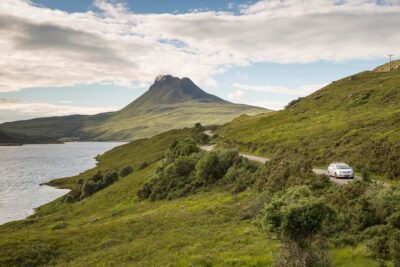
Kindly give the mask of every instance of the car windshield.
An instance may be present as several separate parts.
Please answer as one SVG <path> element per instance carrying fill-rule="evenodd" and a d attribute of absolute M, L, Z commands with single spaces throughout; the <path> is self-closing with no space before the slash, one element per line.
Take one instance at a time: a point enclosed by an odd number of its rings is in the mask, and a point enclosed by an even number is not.
<path fill-rule="evenodd" d="M 346 164 L 337 164 L 336 167 L 337 165 L 337 169 L 350 169 L 350 167 Z"/>

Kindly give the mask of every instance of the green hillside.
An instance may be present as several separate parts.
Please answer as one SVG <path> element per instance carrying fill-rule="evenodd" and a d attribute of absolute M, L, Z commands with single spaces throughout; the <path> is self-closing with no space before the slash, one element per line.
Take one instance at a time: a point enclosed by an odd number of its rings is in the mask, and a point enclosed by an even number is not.
<path fill-rule="evenodd" d="M 61 143 L 56 140 L 55 139 L 43 136 L 29 136 L 1 131 L 0 132 L 0 146 L 9 145 L 13 145 L 34 144 L 50 144 Z"/>
<path fill-rule="evenodd" d="M 41 207 L 29 218 L 0 226 L 0 266 L 326 266 L 398 266 L 400 261 L 400 189 L 395 186 L 374 182 L 365 171 L 362 179 L 342 186 L 331 182 L 327 176 L 313 174 L 311 166 L 331 159 L 346 160 L 355 165 L 365 161 L 370 171 L 379 166 L 386 176 L 396 174 L 398 161 L 399 69 L 391 69 L 387 71 L 365 72 L 340 80 L 301 100 L 291 103 L 286 110 L 272 114 L 240 117 L 218 129 L 221 150 L 206 153 L 199 150 L 195 141 L 206 142 L 202 127 L 172 130 L 147 139 L 140 139 L 114 149 L 96 158 L 99 162 L 96 167 L 77 176 L 50 181 L 50 185 L 72 189 L 67 195 Z M 243 159 L 237 152 L 223 147 L 236 146 L 241 149 L 270 156 L 272 160 L 264 165 Z M 378 153 L 375 163 L 371 161 L 373 153 Z"/>
<path fill-rule="evenodd" d="M 242 116 L 220 128 L 217 132 L 224 137 L 225 145 L 238 147 L 242 150 L 255 154 L 273 157 L 300 158 L 308 158 L 316 165 L 325 164 L 332 161 L 344 161 L 350 163 L 359 171 L 365 167 L 374 173 L 392 179 L 400 179 L 400 67 L 400 62 L 396 61 L 379 67 L 373 71 L 367 71 L 336 81 L 316 92 L 298 101 L 293 101 L 285 110 L 274 113 L 255 116 Z"/>
<path fill-rule="evenodd" d="M 24 220 L 10 223 L 0 226 L 0 266 L 203 266 L 271 266 L 281 243 L 275 237 L 266 235 L 254 221 L 263 201 L 277 189 L 278 184 L 271 181 L 281 178 L 279 171 L 267 176 L 271 180 L 261 192 L 262 183 L 256 181 L 254 189 L 241 190 L 236 193 L 217 183 L 189 195 L 172 200 L 151 201 L 147 200 L 140 201 L 137 197 L 138 190 L 158 172 L 159 161 L 168 147 L 180 139 L 192 136 L 192 129 L 170 131 L 156 136 L 150 139 L 142 139 L 113 149 L 98 158 L 99 162 L 97 167 L 78 176 L 64 179 L 55 180 L 50 184 L 73 189 L 77 185 L 87 180 L 99 171 L 118 170 L 129 164 L 134 169 L 132 173 L 107 187 L 80 201 L 70 203 L 63 197 L 39 208 L 35 214 Z M 377 263 L 363 246 L 347 246 L 331 248 L 329 254 L 335 266 L 377 266 Z M 288 184 L 294 185 L 309 181 L 307 177 L 302 181 L 291 175 L 286 177 Z M 324 184 L 318 184 L 317 190 L 324 188 Z M 338 189 L 335 184 L 331 189 Z M 262 174 L 259 179 L 264 179 Z"/>
<path fill-rule="evenodd" d="M 200 122 L 204 125 L 219 124 L 225 123 L 242 114 L 254 115 L 270 111 L 257 107 L 230 103 L 207 93 L 194 84 L 190 79 L 186 78 L 181 79 L 167 75 L 158 77 L 148 91 L 120 111 L 89 116 L 75 115 L 71 116 L 43 118 L 1 124 L 0 129 L 12 132 L 30 135 L 46 135 L 53 138 L 79 140 L 95 140 L 99 141 L 112 140 L 131 140 L 149 137 L 168 130 L 192 126 L 195 122 Z"/>
<path fill-rule="evenodd" d="M 136 192 L 142 183 L 152 177 L 157 164 L 153 164 L 142 170 L 136 170 L 144 162 L 150 163 L 159 159 L 170 144 L 179 139 L 190 135 L 191 129 L 167 132 L 150 139 L 142 139 L 114 149 L 99 157 L 99 166 L 71 179 L 56 180 L 53 184 L 71 187 L 80 179 L 86 179 L 99 170 L 117 169 L 127 164 L 134 166 L 134 173 L 84 200 L 73 204 L 65 203 L 61 198 L 38 209 L 37 213 L 28 219 L 0 226 L 0 266 L 16 265 L 23 266 L 31 266 L 47 264 L 65 266 L 120 266 L 124 265 L 141 266 L 164 266 L 173 263 L 177 266 L 187 266 L 191 263 L 202 267 L 209 262 L 225 264 L 246 262 L 261 266 L 271 262 L 270 256 L 264 252 L 275 248 L 274 242 L 266 242 L 261 233 L 250 223 L 237 220 L 238 204 L 244 198 L 249 198 L 248 194 L 236 196 L 216 190 L 201 193 L 185 199 L 156 202 L 145 201 L 139 202 L 136 198 Z"/>

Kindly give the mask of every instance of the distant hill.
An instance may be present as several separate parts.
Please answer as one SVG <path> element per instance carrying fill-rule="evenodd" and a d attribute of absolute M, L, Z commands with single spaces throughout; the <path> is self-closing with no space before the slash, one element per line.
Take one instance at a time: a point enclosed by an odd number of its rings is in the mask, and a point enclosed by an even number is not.
<path fill-rule="evenodd" d="M 130 140 L 153 136 L 157 134 L 168 130 L 187 127 L 199 122 L 204 125 L 225 123 L 242 114 L 252 115 L 270 112 L 269 110 L 252 106 L 231 103 L 215 96 L 207 93 L 201 89 L 188 78 L 179 78 L 168 75 L 156 77 L 154 84 L 141 96 L 120 111 L 93 115 L 77 115 L 58 117 L 52 117 L 5 123 L 0 125 L 0 129 L 12 132 L 31 135 L 46 135 L 57 139 L 90 140 Z"/>
<path fill-rule="evenodd" d="M 359 171 L 363 168 L 367 168 L 374 173 L 394 179 L 400 179 L 400 60 L 377 67 L 374 71 L 365 71 L 334 82 L 310 95 L 298 101 L 294 101 L 284 110 L 278 112 L 253 116 L 242 116 L 223 126 L 218 132 L 231 144 L 235 144 L 245 151 L 266 156 L 275 157 L 309 158 L 317 165 L 323 165 L 333 161 L 344 161 L 350 163 Z"/>
<path fill-rule="evenodd" d="M 0 131 L 0 146 L 10 146 L 14 145 L 33 144 L 51 144 L 60 143 L 60 142 L 52 138 L 47 137 L 43 136 L 30 136 Z"/>

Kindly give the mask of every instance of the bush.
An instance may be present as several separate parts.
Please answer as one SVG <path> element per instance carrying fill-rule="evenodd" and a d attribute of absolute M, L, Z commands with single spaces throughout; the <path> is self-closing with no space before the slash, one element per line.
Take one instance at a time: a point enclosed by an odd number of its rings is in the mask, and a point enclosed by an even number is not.
<path fill-rule="evenodd" d="M 150 196 L 152 192 L 152 183 L 146 183 L 137 191 L 137 195 L 140 201 L 141 200 L 148 199 Z"/>
<path fill-rule="evenodd" d="M 92 180 L 88 180 L 87 182 L 83 184 L 82 188 L 82 192 L 80 198 L 81 199 L 83 199 L 90 196 L 96 192 L 97 190 L 97 184 Z"/>
<path fill-rule="evenodd" d="M 187 156 L 193 153 L 195 153 L 199 152 L 199 149 L 196 143 L 193 139 L 189 138 L 186 138 L 179 141 L 173 143 L 170 147 L 168 151 L 174 159 L 175 158 L 181 156 Z"/>
<path fill-rule="evenodd" d="M 333 212 L 333 210 L 320 200 L 311 198 L 309 199 L 305 199 L 297 203 L 293 203 L 287 207 L 285 212 L 282 215 L 282 225 L 281 230 L 284 236 L 290 240 L 293 240 L 301 246 L 307 246 L 308 239 L 312 238 L 314 236 L 321 231 L 323 223 Z"/>
<path fill-rule="evenodd" d="M 243 191 L 249 188 L 253 185 L 255 179 L 254 170 L 249 169 L 244 166 L 232 166 L 232 167 L 228 169 L 228 170 L 224 176 L 221 181 L 222 184 L 227 185 L 228 192 L 229 191 L 233 193 L 238 193 Z"/>
<path fill-rule="evenodd" d="M 199 161 L 196 166 L 196 177 L 200 180 L 204 181 L 209 184 L 209 183 L 213 183 L 217 181 L 218 179 L 222 177 L 223 173 L 222 175 L 223 170 L 222 170 L 221 166 L 217 152 L 211 152 L 206 154 L 199 160 Z"/>
<path fill-rule="evenodd" d="M 209 136 L 202 132 L 197 132 L 193 134 L 193 139 L 196 143 L 201 144 L 205 144 L 209 143 L 210 139 Z"/>
<path fill-rule="evenodd" d="M 97 182 L 103 179 L 103 175 L 102 175 L 101 171 L 98 171 L 97 173 L 92 176 L 92 180 L 95 182 Z"/>
<path fill-rule="evenodd" d="M 18 254 L 12 257 L 0 259 L 0 266 L 19 266 L 23 267 L 40 266 L 44 266 L 49 264 L 49 262 L 59 254 L 58 249 L 55 245 L 51 244 L 45 244 L 38 242 L 33 243 L 31 242 L 24 244 L 22 244 L 15 248 Z"/>
<path fill-rule="evenodd" d="M 184 139 L 172 145 L 166 153 L 166 157 L 162 165 L 156 170 L 155 177 L 145 184 L 138 190 L 137 195 L 140 200 L 146 199 L 155 200 L 179 198 L 196 192 L 201 188 L 207 188 L 213 185 L 221 184 L 225 185 L 229 184 L 228 189 L 235 193 L 240 192 L 251 186 L 253 182 L 252 174 L 257 170 L 258 166 L 251 163 L 241 157 L 237 151 L 214 152 L 206 153 L 196 153 L 197 148 L 191 139 Z M 226 176 L 225 182 L 223 178 L 231 168 L 230 175 Z M 240 173 L 240 177 L 235 176 Z"/>
<path fill-rule="evenodd" d="M 90 196 L 102 189 L 112 184 L 117 181 L 119 176 L 118 172 L 114 171 L 109 171 L 104 175 L 100 172 L 98 172 L 86 181 L 81 185 L 79 184 L 73 189 L 64 197 L 64 202 L 71 203 L 75 201 L 81 200 Z"/>
<path fill-rule="evenodd" d="M 297 104 L 302 100 L 303 100 L 304 97 L 300 97 L 298 98 L 294 100 L 293 100 L 286 105 L 285 108 L 286 109 L 288 109 L 295 106 Z"/>
<path fill-rule="evenodd" d="M 365 167 L 363 167 L 362 172 L 362 178 L 364 182 L 371 182 L 371 179 L 370 174 L 367 168 Z"/>
<path fill-rule="evenodd" d="M 130 166 L 126 166 L 122 168 L 120 172 L 120 177 L 125 177 L 132 173 L 133 172 L 133 168 Z"/>
<path fill-rule="evenodd" d="M 285 266 L 326 266 L 328 263 L 323 240 L 318 237 L 322 232 L 325 222 L 331 219 L 334 213 L 332 208 L 325 204 L 323 200 L 314 197 L 312 191 L 307 186 L 291 187 L 286 193 L 276 195 L 269 204 L 267 204 L 264 210 L 261 214 L 259 221 L 262 228 L 269 232 L 275 233 L 283 242 L 279 257 L 277 259 L 277 264 L 280 265 L 284 263 Z"/>
<path fill-rule="evenodd" d="M 390 255 L 394 262 L 394 266 L 400 266 L 400 231 L 396 230 L 391 236 L 391 239 L 389 245 Z"/>
<path fill-rule="evenodd" d="M 111 172 L 107 172 L 103 179 L 102 184 L 106 186 L 110 185 L 118 180 L 119 176 L 118 172 L 114 171 L 109 171 Z"/>
<path fill-rule="evenodd" d="M 144 162 L 140 164 L 138 168 L 138 170 L 142 170 L 148 167 L 149 165 L 149 163 L 148 162 Z"/>
<path fill-rule="evenodd" d="M 325 193 L 332 185 L 331 181 L 330 183 L 330 178 L 326 175 L 311 175 L 306 183 L 310 187 L 312 191 L 318 195 L 321 195 Z"/>
<path fill-rule="evenodd" d="M 68 203 L 72 203 L 79 200 L 82 193 L 81 187 L 75 186 L 75 187 L 71 189 L 71 191 L 67 194 L 66 194 L 64 198 L 64 202 Z"/>

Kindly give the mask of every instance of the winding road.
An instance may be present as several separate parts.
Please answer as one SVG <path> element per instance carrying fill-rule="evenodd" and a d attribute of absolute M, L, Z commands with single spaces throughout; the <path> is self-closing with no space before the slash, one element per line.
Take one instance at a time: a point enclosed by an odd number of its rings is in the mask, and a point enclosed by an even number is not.
<path fill-rule="evenodd" d="M 250 160 L 262 163 L 264 164 L 270 160 L 267 158 L 256 156 L 240 153 L 239 153 L 241 156 Z M 359 176 L 355 176 L 355 178 L 353 179 L 339 179 L 332 177 L 330 177 L 331 182 L 341 185 L 347 184 L 348 183 L 354 180 L 359 180 L 363 179 Z M 313 168 L 313 172 L 316 174 L 321 175 L 323 174 L 328 175 L 328 173 L 327 169 L 325 169 Z M 215 147 L 217 145 L 203 145 L 205 146 L 200 146 L 200 149 L 204 151 L 212 151 Z M 210 135 L 211 135 L 211 131 L 206 131 L 205 134 Z"/>

